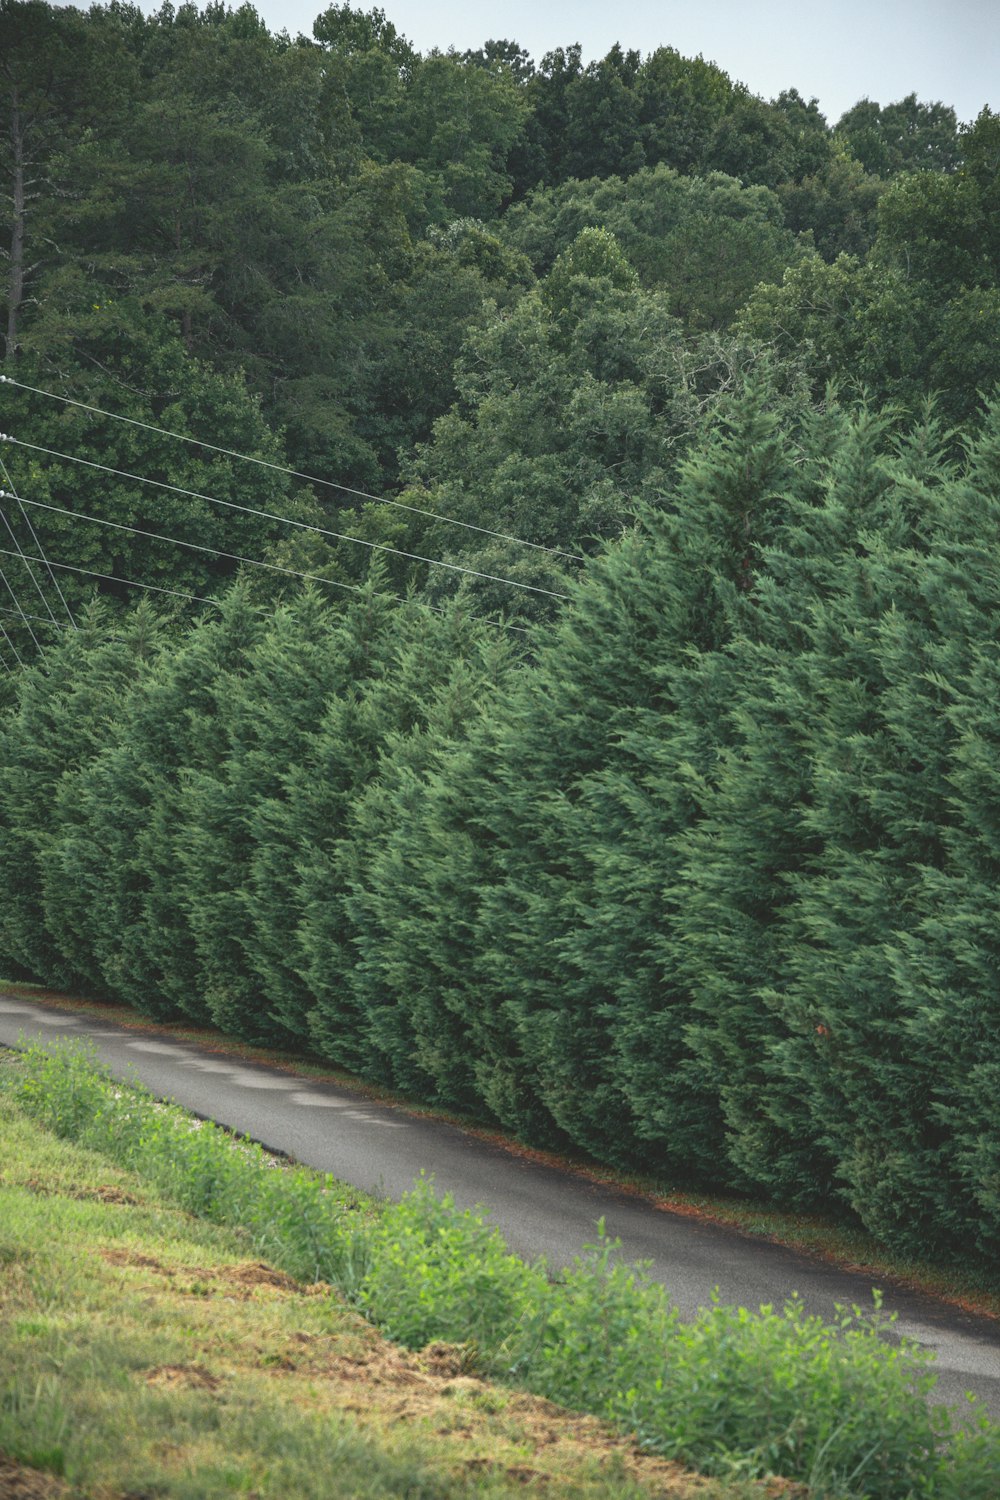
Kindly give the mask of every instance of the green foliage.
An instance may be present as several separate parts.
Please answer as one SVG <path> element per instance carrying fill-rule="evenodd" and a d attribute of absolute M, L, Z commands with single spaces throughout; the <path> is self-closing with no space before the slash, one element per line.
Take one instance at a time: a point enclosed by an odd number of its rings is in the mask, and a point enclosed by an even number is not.
<path fill-rule="evenodd" d="M 436 1195 L 432 1183 L 422 1178 L 399 1203 L 386 1205 L 368 1241 L 370 1265 L 359 1292 L 359 1303 L 389 1336 L 416 1349 L 436 1339 L 470 1345 L 470 1362 L 499 1370 L 507 1356 L 505 1345 L 532 1305 L 545 1296 L 546 1284 L 542 1268 L 529 1266 L 507 1251 L 497 1231 L 487 1223 L 482 1210 L 456 1210 L 451 1194 Z"/>
<path fill-rule="evenodd" d="M 269 515 L 313 523 L 318 514 L 307 492 L 293 490 L 287 478 L 270 466 L 282 462 L 281 448 L 242 379 L 217 373 L 191 356 L 163 318 L 147 316 L 134 305 L 102 300 L 71 320 L 70 348 L 19 359 L 16 379 L 118 413 L 126 423 L 11 386 L 2 387 L 4 428 L 22 444 L 0 444 L 0 455 L 26 511 L 2 502 L 25 554 L 47 556 L 56 570 L 58 587 L 72 611 L 96 589 L 118 602 L 133 604 L 142 591 L 128 587 L 131 582 L 184 596 L 211 597 L 233 579 L 240 557 L 260 561 L 288 529 Z M 32 611 L 66 623 L 65 608 L 54 583 L 36 566 L 44 602 L 40 602 L 21 562 L 7 564 L 17 595 L 32 602 Z M 158 434 L 150 424 L 215 443 L 223 433 L 231 448 L 261 462 L 248 463 Z M 273 592 L 273 576 L 254 569 L 263 593 Z M 141 372 L 142 389 L 130 389 Z"/>
<path fill-rule="evenodd" d="M 934 1381 L 929 1354 L 893 1337 L 880 1316 L 842 1309 L 832 1323 L 807 1315 L 795 1298 L 779 1314 L 766 1307 L 757 1313 L 714 1305 L 682 1325 L 664 1288 L 619 1261 L 617 1247 L 603 1236 L 550 1283 L 541 1264 L 530 1266 L 512 1256 L 479 1211 L 460 1211 L 425 1182 L 363 1226 L 351 1222 L 338 1184 L 302 1169 L 280 1170 L 256 1147 L 106 1080 L 79 1049 L 29 1050 L 14 1093 L 24 1110 L 60 1134 L 106 1153 L 146 1178 L 192 1213 L 240 1228 L 256 1249 L 301 1278 L 326 1279 L 352 1293 L 374 1320 L 411 1347 L 442 1339 L 467 1345 L 470 1361 L 573 1409 L 594 1412 L 635 1435 L 644 1446 L 730 1478 L 778 1474 L 803 1481 L 827 1500 L 863 1493 L 877 1500 L 987 1500 L 995 1476 L 998 1431 L 984 1420 L 952 1435 L 945 1411 L 927 1405 Z"/>
<path fill-rule="evenodd" d="M 615 1245 L 602 1238 L 561 1275 L 541 1340 L 518 1370 L 519 1379 L 564 1404 L 595 1410 L 639 1435 L 645 1446 L 679 1460 L 696 1461 L 702 1471 L 729 1475 L 771 1473 L 802 1477 L 820 1495 L 900 1496 L 958 1491 L 949 1486 L 948 1468 L 932 1455 L 947 1426 L 946 1414 L 923 1405 L 934 1384 L 927 1355 L 913 1347 L 888 1344 L 882 1318 L 842 1308 L 833 1323 L 808 1315 L 795 1297 L 780 1312 L 763 1307 L 759 1315 L 714 1303 L 687 1325 L 681 1323 L 664 1288 L 617 1258 Z"/>
<path fill-rule="evenodd" d="M 113 631 L 106 609 L 96 604 L 82 612 L 79 631 L 64 631 L 34 672 L 20 672 L 18 694 L 1 728 L 3 751 L 0 761 L 0 861 L 4 894 L 0 907 L 0 947 L 28 973 L 49 975 L 50 982 L 101 988 L 91 960 L 91 935 L 81 933 L 78 907 L 87 894 L 80 889 L 80 870 L 59 869 L 61 840 L 66 836 L 58 793 L 69 777 L 103 748 L 109 734 L 113 707 L 159 649 L 163 630 L 150 610 L 140 608 L 117 634 Z"/>
<path fill-rule="evenodd" d="M 693 329 L 726 327 L 758 281 L 775 281 L 801 254 L 793 236 L 783 227 L 780 200 L 764 187 L 747 187 L 717 171 L 703 177 L 686 177 L 663 164 L 625 178 L 614 177 L 567 183 L 534 193 L 507 211 L 501 228 L 505 239 L 527 255 L 539 272 L 548 271 L 558 255 L 566 251 L 585 227 L 613 232 L 645 287 L 663 292 L 671 312 Z"/>
<path fill-rule="evenodd" d="M 25 508 L 9 507 L 12 536 L 56 562 L 76 632 L 47 574 L 10 559 L 13 593 L 38 601 L 37 645 L 14 611 L 0 647 L 0 953 L 23 974 L 124 998 L 150 1013 L 211 1020 L 250 1040 L 298 1042 L 425 1098 L 621 1162 L 753 1186 L 794 1204 L 834 1198 L 890 1242 L 989 1257 L 1000 1233 L 993 1103 L 997 1087 L 993 817 L 996 432 L 1000 351 L 998 118 L 988 110 L 961 132 L 943 105 L 859 103 L 831 133 L 816 103 L 789 89 L 768 105 L 701 59 L 558 48 L 535 67 L 514 41 L 422 57 L 380 12 L 331 6 L 307 38 L 272 37 L 252 8 L 75 11 L 1 0 L 6 364 L 19 381 L 122 414 L 126 423 L 5 384 L 3 427 L 34 448 L 3 449 Z M 219 602 L 193 629 L 130 602 L 136 581 Z M 315 574 L 336 591 L 282 595 L 288 575 L 231 584 L 239 555 Z M 296 490 L 285 456 L 332 482 Z M 344 532 L 341 545 L 262 513 Z M 485 639 L 475 614 L 523 632 Z M 376 498 L 401 479 L 401 507 Z"/>
<path fill-rule="evenodd" d="M 853 156 L 870 172 L 886 177 L 913 171 L 954 172 L 961 159 L 962 150 L 955 111 L 941 102 L 923 103 L 912 93 L 903 99 L 883 107 L 867 98 L 860 101 L 843 115 L 836 125 L 837 135 L 844 140 Z"/>
<path fill-rule="evenodd" d="M 14 1089 L 17 1102 L 30 1115 L 58 1135 L 105 1154 L 147 1180 L 186 1211 L 214 1222 L 240 1229 L 255 1253 L 265 1255 L 296 1278 L 342 1283 L 355 1277 L 355 1239 L 365 1233 L 352 1225 L 344 1203 L 350 1193 L 331 1178 L 300 1168 L 283 1169 L 254 1142 L 233 1138 L 218 1127 L 160 1103 L 139 1087 L 122 1088 L 103 1073 L 85 1047 L 65 1046 L 57 1051 L 30 1048 Z"/>
<path fill-rule="evenodd" d="M 478 765 L 466 750 L 466 737 L 485 727 L 514 669 L 516 654 L 500 633 L 442 664 L 439 680 L 427 682 L 420 714 L 410 725 L 397 727 L 384 743 L 378 775 L 353 803 L 340 866 L 348 887 L 345 903 L 351 922 L 356 961 L 349 977 L 350 990 L 364 1017 L 368 1070 L 403 1091 L 460 1108 L 483 1108 L 474 1078 L 486 1023 L 481 1011 L 459 1000 L 476 985 L 478 957 L 472 920 L 484 858 L 469 830 L 470 806 L 455 784 L 456 774 L 474 783 Z M 400 665 L 416 681 L 412 656 L 423 656 L 424 644 L 417 635 Z M 449 639 L 460 645 L 458 618 Z"/>

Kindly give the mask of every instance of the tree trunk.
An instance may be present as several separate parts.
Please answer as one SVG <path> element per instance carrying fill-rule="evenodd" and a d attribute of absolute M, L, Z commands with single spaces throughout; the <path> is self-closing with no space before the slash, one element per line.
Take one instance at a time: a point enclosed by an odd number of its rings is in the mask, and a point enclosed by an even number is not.
<path fill-rule="evenodd" d="M 17 348 L 18 320 L 24 293 L 25 186 L 24 171 L 25 164 L 23 123 L 16 86 L 12 92 L 11 111 L 12 185 L 12 223 L 8 288 L 8 309 L 5 350 L 5 360 L 10 361 L 14 358 Z"/>

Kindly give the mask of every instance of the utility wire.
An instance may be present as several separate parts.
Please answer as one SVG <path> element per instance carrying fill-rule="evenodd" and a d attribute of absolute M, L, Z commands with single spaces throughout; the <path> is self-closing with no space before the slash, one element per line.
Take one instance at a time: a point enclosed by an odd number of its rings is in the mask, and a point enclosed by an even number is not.
<path fill-rule="evenodd" d="M 65 563 L 53 562 L 52 566 L 57 569 L 69 571 L 121 585 L 140 588 L 149 591 L 173 596 L 193 602 L 203 603 L 219 607 L 218 600 L 202 596 L 198 596 L 182 591 L 126 579 Z M 0 548 L 0 556 L 17 557 L 16 553 Z M 32 561 L 41 562 L 41 558 L 31 558 Z"/>
<path fill-rule="evenodd" d="M 239 562 L 280 572 L 305 581 L 313 581 L 358 594 L 366 592 L 362 586 L 352 585 L 268 563 L 150 532 L 134 527 L 71 511 L 42 502 L 23 500 L 23 504 L 58 512 L 74 518 L 200 551 L 207 552 Z M 220 608 L 218 600 L 177 590 L 126 579 L 69 564 L 52 562 L 51 567 L 69 571 L 121 585 L 140 588 Z M 470 619 L 497 629 L 503 629 L 530 636 L 530 630 L 477 615 L 469 615 Z M 417 600 L 420 606 L 440 614 L 447 613 L 443 607 Z M 0 548 L 0 556 L 19 557 L 28 561 L 28 555 Z M 30 557 L 31 561 L 41 562 L 40 558 Z"/>
<path fill-rule="evenodd" d="M 29 561 L 25 556 L 19 540 L 11 525 L 5 510 L 0 506 L 0 517 L 18 553 L 25 562 L 28 574 L 32 581 L 53 624 L 55 623 L 55 619 L 41 586 Z M 6 492 L 0 489 L 0 499 L 6 498 Z"/>
<path fill-rule="evenodd" d="M 110 411 L 18 381 L 9 376 L 0 375 L 0 382 L 58 401 L 70 406 L 187 443 L 317 485 L 321 485 L 342 493 L 424 516 L 440 523 L 454 526 L 581 563 L 587 561 L 582 555 L 550 547 L 453 518 L 422 508 L 348 486 L 233 450 Z"/>
<path fill-rule="evenodd" d="M 61 630 L 75 629 L 75 627 L 56 620 L 49 620 L 42 616 L 26 613 L 24 617 L 34 622 L 49 625 L 53 628 Z M 6 608 L 0 607 L 0 615 L 14 616 L 16 612 Z"/>
<path fill-rule="evenodd" d="M 39 653 L 41 653 L 41 648 L 28 619 L 4 571 L 0 567 L 0 577 L 11 596 L 16 608 L 16 612 L 25 625 Z M 26 556 L 22 553 L 5 553 L 4 555 L 19 556 L 23 561 Z"/>
<path fill-rule="evenodd" d="M 17 502 L 29 530 L 36 549 L 41 555 L 52 582 L 58 594 L 71 625 L 75 628 L 76 623 L 58 581 L 45 556 L 45 551 L 32 524 L 31 520 L 18 495 L 10 474 L 0 455 L 0 469 L 13 497 Z M 50 607 L 45 600 L 48 613 L 53 614 Z M 56 618 L 52 615 L 53 624 Z"/>
<path fill-rule="evenodd" d="M 23 503 L 33 507 L 68 516 L 74 519 L 163 542 L 228 560 L 269 570 L 306 581 L 327 584 L 340 589 L 356 593 L 363 593 L 365 588 L 324 578 L 319 575 L 297 571 L 275 563 L 271 563 L 226 551 L 218 548 L 191 542 L 146 530 L 130 524 L 119 523 L 50 504 L 27 499 Z"/>
<path fill-rule="evenodd" d="M 3 635 L 5 641 L 18 663 L 23 666 L 23 663 L 12 640 L 5 627 L 0 622 L 0 631 Z M 6 661 L 2 662 L 9 676 L 11 674 L 11 670 Z M 9 613 L 5 610 L 4 613 Z"/>
<path fill-rule="evenodd" d="M 469 576 L 562 600 L 569 599 L 569 595 L 413 553 L 384 544 L 352 536 L 191 490 L 67 454 L 19 439 L 7 433 L 0 433 L 0 440 L 59 459 L 185 496 L 338 540 L 347 542 Z"/>

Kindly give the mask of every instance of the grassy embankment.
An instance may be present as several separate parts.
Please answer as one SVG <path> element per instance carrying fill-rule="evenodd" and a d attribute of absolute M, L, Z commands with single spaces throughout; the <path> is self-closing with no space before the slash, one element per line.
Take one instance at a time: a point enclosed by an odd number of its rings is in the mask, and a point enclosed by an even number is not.
<path fill-rule="evenodd" d="M 0 1107 L 0 1496 L 39 1500 L 71 1495 L 200 1499 L 231 1494 L 304 1500 L 314 1497 L 441 1497 L 540 1492 L 619 1500 L 656 1496 L 701 1500 L 764 1493 L 763 1488 L 706 1482 L 665 1460 L 645 1455 L 594 1418 L 572 1417 L 544 1400 L 484 1381 L 465 1371 L 466 1352 L 440 1344 L 414 1356 L 389 1342 L 323 1284 L 300 1281 L 248 1254 L 247 1236 L 177 1208 L 166 1193 L 97 1152 L 58 1138 L 29 1119 L 11 1098 L 12 1067 L 7 1063 Z M 354 1211 L 370 1218 L 375 1206 L 357 1202 Z"/>
<path fill-rule="evenodd" d="M 37 1175 L 12 1184 L 19 1212 L 5 1215 L 1 1254 L 15 1288 L 8 1342 L 13 1356 L 0 1425 L 0 1450 L 77 1476 L 96 1494 L 117 1461 L 160 1468 L 154 1493 L 339 1495 L 493 1493 L 546 1480 L 524 1453 L 530 1412 L 556 1419 L 529 1396 L 474 1387 L 483 1410 L 503 1421 L 460 1461 L 429 1452 L 427 1423 L 402 1424 L 400 1411 L 375 1417 L 375 1439 L 345 1424 L 330 1369 L 374 1338 L 329 1290 L 331 1285 L 401 1343 L 424 1351 L 423 1364 L 380 1352 L 414 1384 L 432 1380 L 434 1362 L 447 1362 L 454 1401 L 457 1368 L 493 1375 L 575 1410 L 599 1413 L 658 1452 L 727 1479 L 721 1494 L 747 1493 L 739 1479 L 775 1471 L 809 1483 L 815 1496 L 865 1495 L 875 1500 L 994 1500 L 1000 1445 L 995 1428 L 947 1438 L 923 1399 L 931 1386 L 920 1355 L 889 1346 L 869 1319 L 846 1317 L 833 1329 L 793 1308 L 759 1317 L 716 1308 L 681 1326 L 662 1289 L 615 1262 L 611 1247 L 600 1245 L 555 1279 L 514 1258 L 479 1216 L 457 1213 L 424 1187 L 399 1205 L 361 1206 L 338 1184 L 300 1168 L 277 1169 L 262 1152 L 100 1076 L 79 1052 L 35 1053 L 11 1066 L 18 1106 L 59 1134 L 101 1151 L 72 1167 L 73 1191 L 98 1174 L 92 1198 L 39 1193 Z M 193 1220 L 182 1223 L 163 1203 L 107 1179 L 106 1155 L 131 1167 L 187 1212 L 237 1227 L 228 1240 Z M 629 1493 L 621 1446 L 615 1479 L 583 1474 L 549 1481 L 571 1494 Z M 107 1235 L 106 1214 L 119 1215 L 118 1243 L 103 1241 L 103 1270 L 80 1255 L 79 1233 Z M 256 1307 L 241 1327 L 233 1306 L 243 1294 L 290 1305 L 269 1324 Z M 693 1481 L 660 1472 L 637 1480 L 660 1494 Z M 497 1442 L 511 1420 L 522 1454 L 504 1458 Z M 27 1129 L 6 1101 L 4 1129 Z M 268 1251 L 272 1270 L 246 1259 Z M 4 1157 L 24 1164 L 23 1144 Z M 310 1297 L 305 1281 L 326 1283 Z M 135 1202 L 106 1202 L 124 1192 Z"/>
<path fill-rule="evenodd" d="M 906 1258 L 888 1249 L 864 1229 L 815 1214 L 784 1212 L 762 1201 L 688 1189 L 651 1177 L 642 1178 L 605 1167 L 582 1157 L 558 1157 L 503 1136 L 462 1117 L 461 1128 L 522 1156 L 537 1159 L 637 1194 L 671 1212 L 727 1225 L 746 1235 L 787 1246 L 865 1275 L 875 1284 L 916 1289 L 979 1315 L 1000 1319 L 1000 1269 Z M 120 1003 L 96 1001 L 58 994 L 35 985 L 0 980 L 0 993 L 20 995 L 67 1011 L 192 1043 L 235 1058 L 288 1068 L 303 1076 L 338 1083 L 376 1099 L 389 1100 L 415 1113 L 430 1113 L 440 1118 L 441 1114 L 334 1069 L 329 1062 L 295 1054 L 254 1047 L 209 1027 L 151 1021 Z"/>

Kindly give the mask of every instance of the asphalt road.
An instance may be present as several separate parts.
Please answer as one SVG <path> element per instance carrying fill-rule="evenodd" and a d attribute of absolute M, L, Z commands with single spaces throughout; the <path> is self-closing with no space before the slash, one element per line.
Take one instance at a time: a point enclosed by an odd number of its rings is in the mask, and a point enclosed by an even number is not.
<path fill-rule="evenodd" d="M 369 1192 L 398 1198 L 424 1170 L 463 1207 L 484 1204 L 512 1250 L 530 1259 L 543 1254 L 552 1265 L 562 1265 L 595 1236 L 596 1222 L 603 1217 L 608 1234 L 620 1238 L 627 1259 L 649 1261 L 684 1316 L 708 1302 L 716 1286 L 723 1302 L 756 1309 L 763 1304 L 781 1305 L 796 1291 L 809 1311 L 828 1316 L 836 1304 L 871 1306 L 871 1282 L 860 1275 L 830 1267 L 823 1261 L 668 1211 L 575 1174 L 530 1161 L 448 1124 L 373 1101 L 348 1089 L 295 1076 L 282 1069 L 228 1059 L 188 1043 L 110 1025 L 18 997 L 0 995 L 0 1044 L 10 1046 L 65 1036 L 90 1037 L 102 1062 L 116 1075 L 137 1080 L 159 1095 Z M 935 1351 L 939 1399 L 952 1405 L 969 1392 L 1000 1422 L 1000 1324 L 905 1289 L 885 1288 L 884 1308 L 896 1314 L 898 1332 Z"/>

